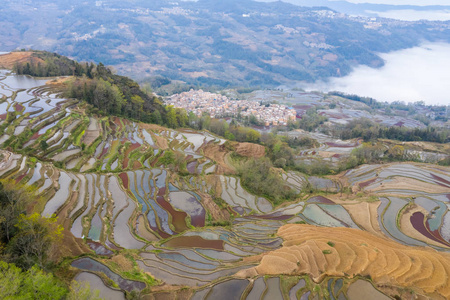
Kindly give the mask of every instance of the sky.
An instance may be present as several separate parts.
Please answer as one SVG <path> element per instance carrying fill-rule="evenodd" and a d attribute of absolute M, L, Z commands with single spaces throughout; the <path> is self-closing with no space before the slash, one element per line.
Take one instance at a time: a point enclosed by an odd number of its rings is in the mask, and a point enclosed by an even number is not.
<path fill-rule="evenodd" d="M 448 83 L 450 82 L 450 44 L 442 43 L 427 43 L 417 47 L 393 52 L 385 54 L 378 54 L 385 60 L 385 65 L 381 68 L 377 69 L 366 66 L 358 66 L 347 76 L 339 78 L 333 78 L 328 82 L 318 82 L 312 85 L 302 87 L 308 90 L 337 91 L 375 98 L 380 101 L 386 101 L 390 102 L 398 100 L 407 102 L 424 101 L 428 104 L 450 105 L 450 96 Z"/>
<path fill-rule="evenodd" d="M 364 3 L 381 4 L 402 5 L 416 5 L 420 6 L 441 5 L 450 5 L 450 0 L 346 0 L 347 2 L 356 3 Z M 339 0 L 331 0 L 334 1 L 341 1 Z"/>

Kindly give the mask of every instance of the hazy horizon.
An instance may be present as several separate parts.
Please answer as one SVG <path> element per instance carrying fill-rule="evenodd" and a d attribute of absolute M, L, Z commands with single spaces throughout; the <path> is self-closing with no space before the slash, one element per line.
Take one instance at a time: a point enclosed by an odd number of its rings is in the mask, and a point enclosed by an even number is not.
<path fill-rule="evenodd" d="M 385 66 L 378 69 L 362 65 L 356 67 L 349 75 L 339 78 L 332 78 L 327 82 L 320 81 L 310 85 L 302 85 L 302 87 L 308 90 L 318 90 L 326 92 L 331 91 L 339 91 L 352 94 L 374 98 L 380 101 L 386 101 L 390 102 L 398 100 L 407 102 L 424 101 L 428 104 L 450 105 L 450 95 L 447 82 L 450 82 L 450 44 L 446 43 L 425 43 L 417 47 L 402 50 L 379 55 L 385 62 Z"/>

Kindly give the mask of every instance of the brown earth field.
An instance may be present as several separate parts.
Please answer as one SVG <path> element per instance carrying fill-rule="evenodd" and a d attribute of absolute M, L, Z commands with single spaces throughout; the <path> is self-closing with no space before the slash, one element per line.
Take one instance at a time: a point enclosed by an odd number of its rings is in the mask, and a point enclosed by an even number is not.
<path fill-rule="evenodd" d="M 392 286 L 411 289 L 417 293 L 425 293 L 433 299 L 450 299 L 450 254 L 437 251 L 427 247 L 411 247 L 356 229 L 319 227 L 300 224 L 289 224 L 281 227 L 278 231 L 278 235 L 284 239 L 282 248 L 254 257 L 255 262 L 261 260 L 258 266 L 238 272 L 236 276 L 243 277 L 259 275 L 298 275 L 307 274 L 311 276 L 314 281 L 319 282 L 326 276 L 345 276 L 351 278 L 358 275 L 369 277 L 377 285 Z"/>
<path fill-rule="evenodd" d="M 249 157 L 259 158 L 265 155 L 265 150 L 264 146 L 256 144 L 250 143 L 239 143 L 236 147 L 236 153 L 242 156 Z"/>
<path fill-rule="evenodd" d="M 227 150 L 223 145 L 213 144 L 208 144 L 204 146 L 203 145 L 202 149 L 205 156 L 213 160 L 217 163 L 216 174 L 232 174 L 236 172 L 227 164 L 226 159 L 226 155 L 228 155 L 230 151 Z"/>
<path fill-rule="evenodd" d="M 227 159 L 227 155 L 228 155 L 232 152 L 223 145 L 213 144 L 210 143 L 203 146 L 202 149 L 205 156 L 213 160 L 218 164 L 216 172 L 218 174 L 234 174 L 235 172 L 232 166 Z M 265 155 L 265 147 L 261 145 L 249 143 L 239 143 L 235 142 L 231 145 L 234 147 L 236 154 L 246 157 L 255 158 L 259 158 Z"/>
<path fill-rule="evenodd" d="M 220 221 L 229 220 L 230 216 L 229 212 L 225 209 L 221 209 L 212 199 L 210 195 L 202 192 L 198 192 L 202 199 L 202 201 L 205 207 L 210 213 L 213 219 L 213 220 Z"/>
<path fill-rule="evenodd" d="M 41 59 L 34 57 L 32 59 L 32 52 L 11 52 L 11 53 L 0 55 L 0 68 L 12 69 L 14 67 L 15 63 L 22 62 L 30 61 L 31 59 L 35 62 L 42 61 Z"/>

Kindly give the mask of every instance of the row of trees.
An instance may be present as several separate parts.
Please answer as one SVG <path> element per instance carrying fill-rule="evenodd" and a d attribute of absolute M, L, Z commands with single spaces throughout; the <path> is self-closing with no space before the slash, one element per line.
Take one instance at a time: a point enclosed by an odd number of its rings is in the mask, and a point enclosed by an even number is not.
<path fill-rule="evenodd" d="M 208 114 L 204 114 L 200 117 L 191 112 L 187 115 L 184 109 L 174 108 L 170 106 L 166 108 L 167 110 L 167 118 L 169 127 L 175 128 L 178 127 L 189 127 L 198 130 L 208 130 L 231 141 L 245 142 L 260 143 L 261 133 L 251 127 L 241 126 L 235 121 L 228 122 L 223 119 L 217 119 L 211 118 Z"/>
<path fill-rule="evenodd" d="M 337 96 L 351 100 L 364 103 L 370 107 L 374 109 L 382 108 L 383 104 L 379 102 L 375 99 L 368 97 L 363 97 L 353 94 L 348 94 L 336 91 L 332 91 L 327 94 Z"/>
<path fill-rule="evenodd" d="M 137 83 L 127 77 L 113 74 L 111 70 L 100 63 L 99 65 L 95 66 L 91 73 L 92 79 L 87 76 L 79 77 L 75 77 L 70 83 L 68 87 L 66 96 L 86 101 L 94 106 L 97 113 L 121 116 L 147 122 L 163 124 L 166 116 L 166 111 L 163 106 L 161 100 L 149 93 L 143 92 Z"/>
<path fill-rule="evenodd" d="M 44 51 L 33 51 L 31 58 L 25 62 L 19 62 L 14 65 L 13 71 L 20 75 L 28 75 L 40 77 L 65 76 L 80 76 L 85 75 L 92 79 L 93 77 L 92 72 L 95 67 L 95 65 L 91 63 L 79 63 L 64 56 Z"/>
<path fill-rule="evenodd" d="M 450 142 L 450 130 L 443 128 L 428 127 L 423 129 L 417 128 L 411 128 L 392 126 L 384 126 L 364 118 L 353 120 L 344 126 L 335 126 L 329 130 L 333 136 L 343 139 L 362 138 L 366 141 L 373 141 L 380 138 L 404 141 L 422 141 L 442 143 Z"/>

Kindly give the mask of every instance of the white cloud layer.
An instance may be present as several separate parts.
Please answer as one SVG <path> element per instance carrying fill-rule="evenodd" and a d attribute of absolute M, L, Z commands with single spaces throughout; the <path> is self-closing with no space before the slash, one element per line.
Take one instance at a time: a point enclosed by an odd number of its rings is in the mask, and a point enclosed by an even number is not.
<path fill-rule="evenodd" d="M 308 90 L 337 91 L 375 98 L 380 101 L 386 101 L 390 102 L 398 100 L 407 102 L 424 101 L 429 104 L 450 105 L 450 44 L 444 43 L 428 43 L 421 46 L 380 55 L 385 61 L 385 65 L 381 68 L 377 69 L 366 66 L 358 66 L 347 76 L 339 78 L 332 78 L 328 83 L 320 82 L 304 87 Z"/>
<path fill-rule="evenodd" d="M 424 11 L 412 10 L 391 10 L 383 12 L 369 11 L 376 14 L 381 17 L 388 18 L 397 19 L 407 21 L 429 20 L 440 21 L 445 21 L 450 20 L 450 10 L 428 10 Z"/>

